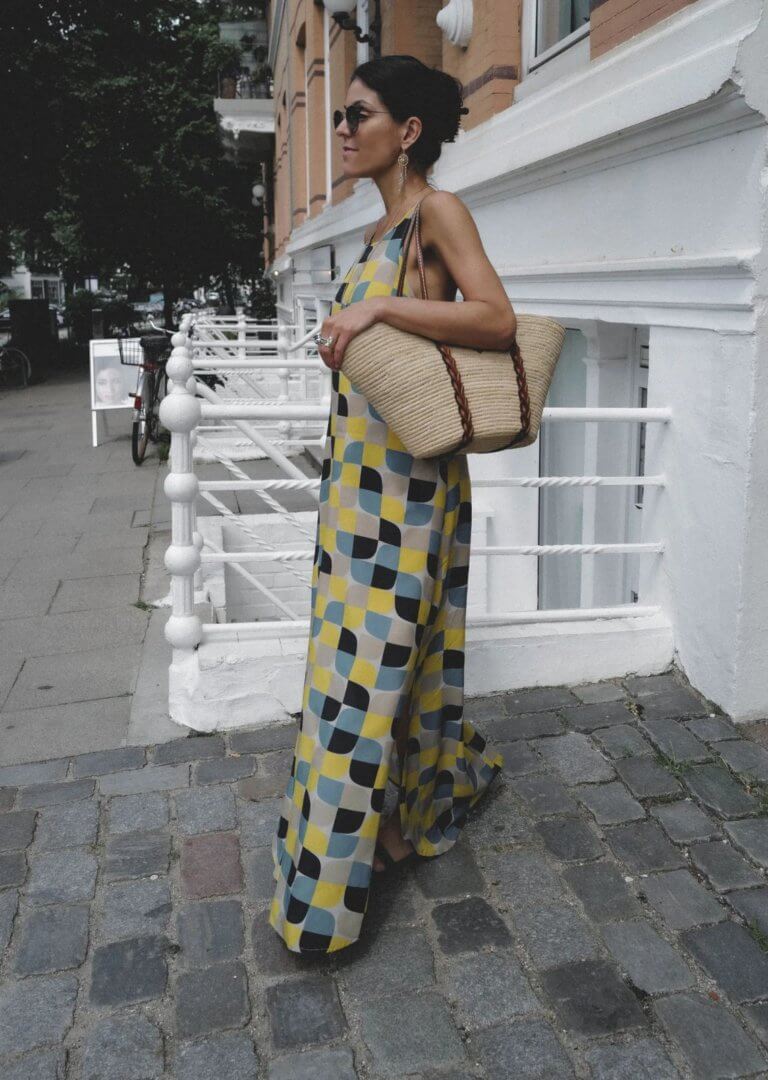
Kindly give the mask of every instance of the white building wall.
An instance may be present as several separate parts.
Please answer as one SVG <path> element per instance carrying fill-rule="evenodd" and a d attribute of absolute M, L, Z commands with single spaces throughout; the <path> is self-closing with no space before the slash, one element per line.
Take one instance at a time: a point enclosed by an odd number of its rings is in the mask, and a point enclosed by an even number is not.
<path fill-rule="evenodd" d="M 667 490 L 647 489 L 641 519 L 631 513 L 633 492 L 550 492 L 541 505 L 542 523 L 561 540 L 665 539 L 665 555 L 640 557 L 640 602 L 660 600 L 673 628 L 676 659 L 694 684 L 739 720 L 768 714 L 768 680 L 763 673 L 768 637 L 768 486 L 768 373 L 764 362 L 768 333 L 767 287 L 766 120 L 768 114 L 768 11 L 763 0 L 702 0 L 605 55 L 532 89 L 523 82 L 517 104 L 446 146 L 433 178 L 437 186 L 454 191 L 467 203 L 516 311 L 551 315 L 570 329 L 569 348 L 583 347 L 583 374 L 572 367 L 555 390 L 557 404 L 637 404 L 638 348 L 648 341 L 648 404 L 673 408 L 671 425 L 648 425 L 646 474 L 666 473 Z M 493 559 L 489 587 L 503 609 L 531 608 L 541 585 L 542 606 L 569 606 L 577 593 L 582 606 L 623 601 L 633 578 L 624 560 L 585 559 L 577 572 L 562 563 L 539 583 L 534 559 Z M 381 213 L 381 202 L 371 181 L 361 180 L 343 207 L 330 207 L 295 231 L 288 250 L 298 271 L 308 264 L 312 247 L 333 242 L 342 268 L 359 255 L 363 229 Z M 625 473 L 635 454 L 636 428 L 589 425 L 554 435 L 544 450 L 546 472 Z M 539 537 L 539 499 L 534 492 L 498 488 L 482 492 L 493 508 L 490 543 L 536 543 Z M 538 449 L 470 459 L 473 477 L 536 472 Z M 555 648 L 529 669 L 529 684 L 562 681 Z M 513 665 L 512 651 L 494 638 L 495 661 Z M 330 303 L 336 284 L 318 287 L 315 295 Z M 290 310 L 291 284 L 286 274 L 285 303 Z"/>

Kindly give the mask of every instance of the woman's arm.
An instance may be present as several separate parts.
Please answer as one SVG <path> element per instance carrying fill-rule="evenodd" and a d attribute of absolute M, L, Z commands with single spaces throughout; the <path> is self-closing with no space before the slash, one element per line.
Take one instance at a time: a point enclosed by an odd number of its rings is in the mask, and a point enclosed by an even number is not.
<path fill-rule="evenodd" d="M 437 191 L 424 198 L 421 207 L 421 224 L 422 246 L 435 249 L 464 297 L 463 302 L 432 300 L 393 296 L 371 298 L 371 303 L 377 306 L 376 319 L 396 328 L 450 344 L 487 349 L 509 349 L 514 339 L 516 324 L 515 315 L 503 285 L 485 252 L 474 220 L 463 202 L 451 192 Z M 411 249 L 415 251 L 415 237 L 411 238 Z"/>

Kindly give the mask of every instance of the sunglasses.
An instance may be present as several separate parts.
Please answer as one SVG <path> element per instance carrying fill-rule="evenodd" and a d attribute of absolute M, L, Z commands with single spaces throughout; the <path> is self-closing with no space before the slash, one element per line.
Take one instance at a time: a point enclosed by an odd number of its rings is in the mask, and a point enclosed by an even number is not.
<path fill-rule="evenodd" d="M 333 112 L 333 125 L 335 130 L 345 118 L 351 134 L 355 134 L 359 126 L 360 121 L 364 119 L 369 115 L 375 113 L 382 113 L 386 110 L 375 110 L 355 104 L 342 109 L 338 109 Z"/>

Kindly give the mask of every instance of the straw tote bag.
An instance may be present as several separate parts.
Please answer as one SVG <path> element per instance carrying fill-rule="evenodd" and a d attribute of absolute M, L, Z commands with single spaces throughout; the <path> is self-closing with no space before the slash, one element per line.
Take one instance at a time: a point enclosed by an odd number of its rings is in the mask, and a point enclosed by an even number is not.
<path fill-rule="evenodd" d="M 564 339 L 564 327 L 548 317 L 520 314 L 517 318 L 516 341 L 508 352 L 447 345 L 378 322 L 352 339 L 346 348 L 342 371 L 403 443 L 408 453 L 417 458 L 430 458 L 453 453 L 483 453 L 530 445 L 538 435 L 544 403 Z M 411 235 L 415 236 L 422 299 L 428 299 L 421 241 L 419 202 L 414 212 L 404 244 L 401 272 L 396 295 L 402 295 Z"/>

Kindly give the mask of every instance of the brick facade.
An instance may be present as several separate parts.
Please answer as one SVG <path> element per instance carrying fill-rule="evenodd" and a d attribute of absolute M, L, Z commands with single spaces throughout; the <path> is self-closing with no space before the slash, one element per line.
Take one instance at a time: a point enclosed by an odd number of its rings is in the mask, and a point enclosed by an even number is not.
<path fill-rule="evenodd" d="M 594 59 L 653 26 L 691 4 L 696 0 L 591 0 L 590 31 L 590 57 Z"/>

